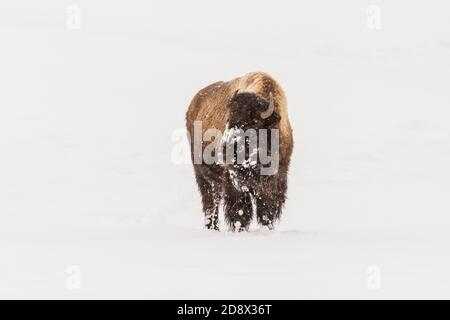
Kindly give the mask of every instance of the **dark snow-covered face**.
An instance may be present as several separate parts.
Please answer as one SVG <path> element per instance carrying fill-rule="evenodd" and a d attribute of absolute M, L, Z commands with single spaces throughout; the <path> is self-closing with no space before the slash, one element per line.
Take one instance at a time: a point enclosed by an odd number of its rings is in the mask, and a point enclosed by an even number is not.
<path fill-rule="evenodd" d="M 238 93 L 233 96 L 229 103 L 230 113 L 228 126 L 231 128 L 235 127 L 244 129 L 253 128 L 255 129 L 268 128 L 280 121 L 280 116 L 275 112 L 265 119 L 261 116 L 269 107 L 269 102 L 263 98 L 253 93 Z"/>

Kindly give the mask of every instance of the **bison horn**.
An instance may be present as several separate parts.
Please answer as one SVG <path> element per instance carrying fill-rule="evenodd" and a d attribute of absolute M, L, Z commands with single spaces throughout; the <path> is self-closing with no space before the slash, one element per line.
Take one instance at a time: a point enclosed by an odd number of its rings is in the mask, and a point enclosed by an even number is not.
<path fill-rule="evenodd" d="M 269 105 L 267 109 L 267 110 L 261 113 L 261 117 L 262 119 L 266 119 L 270 116 L 271 116 L 275 109 L 275 106 L 272 92 L 270 92 L 269 97 Z"/>

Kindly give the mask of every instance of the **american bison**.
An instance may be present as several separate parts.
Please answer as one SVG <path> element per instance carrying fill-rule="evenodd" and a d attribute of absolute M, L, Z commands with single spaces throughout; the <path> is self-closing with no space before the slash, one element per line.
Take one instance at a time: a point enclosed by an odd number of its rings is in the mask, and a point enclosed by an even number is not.
<path fill-rule="evenodd" d="M 280 85 L 268 74 L 260 72 L 254 72 L 227 82 L 217 82 L 199 91 L 192 100 L 186 115 L 188 134 L 191 146 L 191 155 L 197 183 L 201 194 L 206 228 L 215 230 L 219 230 L 218 222 L 219 210 L 222 202 L 226 221 L 231 231 L 247 231 L 254 214 L 259 225 L 273 229 L 275 221 L 279 220 L 286 198 L 288 169 L 293 148 L 292 129 L 288 118 L 286 97 Z"/>

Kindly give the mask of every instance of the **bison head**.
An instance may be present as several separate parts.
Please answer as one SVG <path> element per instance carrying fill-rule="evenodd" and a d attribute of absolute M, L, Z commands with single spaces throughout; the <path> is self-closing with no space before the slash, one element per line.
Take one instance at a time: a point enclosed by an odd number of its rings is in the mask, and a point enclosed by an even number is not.
<path fill-rule="evenodd" d="M 232 128 L 235 127 L 244 129 L 253 128 L 255 129 L 270 128 L 277 124 L 281 118 L 275 110 L 275 104 L 272 93 L 270 93 L 270 97 L 268 101 L 262 97 L 255 94 L 246 92 L 240 93 L 237 90 L 229 102 L 228 107 L 230 108 L 229 121 L 228 125 Z"/>

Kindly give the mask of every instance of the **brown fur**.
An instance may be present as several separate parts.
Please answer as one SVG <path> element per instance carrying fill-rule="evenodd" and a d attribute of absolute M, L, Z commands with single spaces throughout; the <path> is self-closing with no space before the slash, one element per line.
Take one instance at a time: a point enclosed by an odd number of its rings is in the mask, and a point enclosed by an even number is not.
<path fill-rule="evenodd" d="M 188 134 L 194 138 L 194 121 L 202 121 L 202 134 L 212 127 L 223 133 L 229 120 L 230 114 L 229 102 L 237 91 L 241 93 L 249 92 L 268 101 L 271 93 L 275 104 L 275 111 L 280 119 L 273 127 L 280 131 L 279 170 L 275 176 L 260 176 L 251 178 L 248 182 L 253 188 L 248 192 L 240 192 L 233 187 L 229 179 L 226 166 L 199 164 L 195 164 L 194 168 L 198 185 L 202 196 L 203 208 L 207 219 L 206 224 L 208 228 L 218 230 L 218 210 L 221 200 L 224 199 L 225 217 L 233 231 L 237 220 L 241 226 L 238 231 L 247 230 L 252 217 L 252 210 L 251 196 L 255 198 L 258 222 L 271 228 L 273 221 L 279 219 L 286 195 L 288 170 L 293 147 L 292 131 L 287 112 L 287 102 L 284 92 L 278 83 L 268 74 L 260 72 L 254 72 L 227 82 L 217 82 L 199 91 L 192 100 L 186 115 Z M 237 210 L 243 210 L 245 214 L 237 215 Z M 205 141 L 203 148 L 209 143 Z"/>

